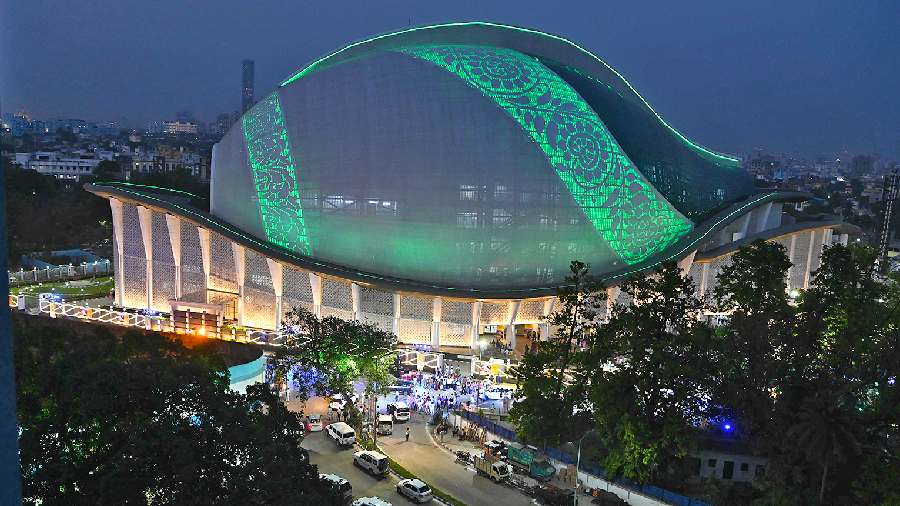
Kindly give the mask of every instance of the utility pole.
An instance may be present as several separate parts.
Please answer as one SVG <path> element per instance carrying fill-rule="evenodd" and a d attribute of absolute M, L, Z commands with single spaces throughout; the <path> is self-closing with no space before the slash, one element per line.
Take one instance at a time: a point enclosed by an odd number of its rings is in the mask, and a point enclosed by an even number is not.
<path fill-rule="evenodd" d="M 898 169 L 894 168 L 891 173 L 884 176 L 882 196 L 882 201 L 884 206 L 882 223 L 879 240 L 878 261 L 881 272 L 885 272 L 889 269 L 889 264 L 887 256 L 887 250 L 891 235 L 891 230 L 893 210 L 896 201 L 900 192 L 900 175 L 898 175 Z"/>

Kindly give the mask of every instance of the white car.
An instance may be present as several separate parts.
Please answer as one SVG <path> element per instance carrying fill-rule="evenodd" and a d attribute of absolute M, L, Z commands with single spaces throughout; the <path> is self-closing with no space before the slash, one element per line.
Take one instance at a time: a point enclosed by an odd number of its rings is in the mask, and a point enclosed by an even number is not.
<path fill-rule="evenodd" d="M 319 474 L 320 482 L 327 487 L 328 494 L 335 503 L 346 504 L 350 502 L 352 498 L 352 487 L 347 480 L 337 475 L 331 474 Z"/>
<path fill-rule="evenodd" d="M 306 416 L 306 428 L 308 432 L 316 432 L 324 430 L 324 424 L 321 418 L 321 415 L 315 414 L 311 414 Z"/>
<path fill-rule="evenodd" d="M 387 406 L 388 413 L 393 416 L 394 421 L 399 422 L 407 422 L 410 418 L 410 407 L 404 402 L 401 401 L 392 403 Z"/>
<path fill-rule="evenodd" d="M 353 502 L 351 506 L 392 506 L 392 504 L 380 498 L 372 496 L 374 497 L 365 497 L 357 499 Z"/>
<path fill-rule="evenodd" d="M 397 492 L 415 502 L 420 503 L 431 501 L 432 497 L 432 492 L 429 486 L 423 482 L 417 479 L 404 479 L 399 482 L 397 486 Z"/>
<path fill-rule="evenodd" d="M 341 422 L 329 424 L 325 432 L 331 438 L 340 446 L 352 446 L 355 442 L 355 431 L 347 423 Z"/>
<path fill-rule="evenodd" d="M 342 410 L 346 406 L 348 399 L 342 394 L 338 393 L 331 396 L 330 408 L 335 409 L 335 408 Z M 350 395 L 349 400 L 352 404 L 356 404 L 358 402 L 359 398 L 357 394 L 354 393 Z"/>
<path fill-rule="evenodd" d="M 374 476 L 383 476 L 387 474 L 388 470 L 388 457 L 376 451 L 360 451 L 355 453 L 354 454 L 354 464 Z"/>

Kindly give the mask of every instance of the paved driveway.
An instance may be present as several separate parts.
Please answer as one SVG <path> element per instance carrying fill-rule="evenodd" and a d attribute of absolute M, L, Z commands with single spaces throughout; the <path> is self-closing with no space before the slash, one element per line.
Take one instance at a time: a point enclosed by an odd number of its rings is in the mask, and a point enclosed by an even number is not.
<path fill-rule="evenodd" d="M 338 475 L 348 480 L 351 484 L 354 499 L 364 497 L 377 496 L 395 505 L 414 504 L 396 492 L 397 479 L 390 475 L 383 478 L 376 478 L 353 465 L 353 454 L 355 449 L 341 449 L 322 432 L 316 432 L 308 435 L 301 445 L 308 450 L 311 462 L 319 467 L 319 473 L 329 473 Z"/>
<path fill-rule="evenodd" d="M 379 437 L 378 445 L 391 457 L 410 471 L 425 481 L 452 495 L 471 506 L 519 506 L 534 505 L 533 500 L 513 489 L 493 482 L 476 474 L 475 470 L 471 466 L 465 467 L 454 462 L 455 456 L 434 444 L 429 436 L 425 423 L 417 418 L 407 424 L 395 424 L 393 435 Z M 410 442 L 405 441 L 404 433 L 407 425 L 411 428 Z"/>

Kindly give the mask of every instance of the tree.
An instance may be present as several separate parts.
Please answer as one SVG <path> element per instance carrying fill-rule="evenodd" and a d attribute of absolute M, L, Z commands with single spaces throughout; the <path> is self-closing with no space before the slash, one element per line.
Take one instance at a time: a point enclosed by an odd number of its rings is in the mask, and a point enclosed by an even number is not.
<path fill-rule="evenodd" d="M 122 177 L 122 172 L 121 168 L 117 162 L 108 160 L 103 160 L 98 163 L 93 172 L 98 181 L 107 181 L 120 180 Z"/>
<path fill-rule="evenodd" d="M 720 387 L 716 396 L 718 404 L 731 407 L 735 414 L 742 434 L 749 439 L 769 431 L 774 409 L 774 394 L 791 360 L 795 356 L 793 331 L 794 311 L 788 301 L 786 277 L 791 264 L 782 245 L 758 240 L 741 248 L 733 255 L 731 264 L 723 267 L 717 278 L 715 297 L 718 311 L 730 314 L 728 324 L 722 328 L 722 360 L 717 368 L 720 373 Z"/>
<path fill-rule="evenodd" d="M 786 433 L 812 466 L 822 466 L 822 471 L 820 485 L 818 489 L 818 499 L 820 504 L 824 504 L 824 499 L 829 469 L 834 463 L 842 462 L 861 453 L 861 445 L 855 433 L 853 418 L 828 391 L 820 391 L 805 399 L 794 423 Z"/>
<path fill-rule="evenodd" d="M 605 304 L 605 292 L 601 284 L 589 274 L 589 265 L 574 260 L 570 266 L 571 273 L 566 279 L 566 284 L 558 292 L 560 307 L 550 316 L 549 323 L 558 329 L 549 341 L 535 343 L 535 350 L 525 356 L 516 371 L 518 385 L 516 402 L 510 410 L 510 419 L 514 424 L 519 435 L 525 440 L 545 445 L 559 443 L 565 435 L 567 440 L 587 430 L 592 424 L 589 406 L 587 402 L 586 378 L 593 366 L 581 358 L 582 352 L 578 343 L 595 331 L 600 304 Z"/>
<path fill-rule="evenodd" d="M 665 263 L 655 274 L 636 277 L 623 284 L 621 290 L 634 301 L 629 305 L 616 304 L 607 324 L 600 327 L 590 342 L 591 353 L 584 358 L 594 365 L 590 379 L 589 399 L 593 405 L 597 429 L 607 452 L 603 462 L 608 471 L 646 482 L 659 467 L 675 458 L 685 457 L 693 445 L 695 428 L 706 421 L 708 404 L 712 396 L 716 371 L 718 341 L 709 326 L 698 319 L 703 309 L 702 303 L 695 298 L 693 284 L 674 263 Z"/>
<path fill-rule="evenodd" d="M 118 338 L 102 327 L 87 333 L 59 326 L 33 325 L 15 327 L 16 349 L 17 402 L 24 495 L 27 503 L 76 504 L 312 504 L 323 499 L 320 495 L 316 468 L 301 458 L 302 424 L 297 414 L 288 411 L 265 385 L 250 386 L 246 396 L 230 391 L 227 370 L 210 343 L 189 349 L 158 334 L 131 331 Z"/>
<path fill-rule="evenodd" d="M 321 395 L 340 393 L 348 397 L 353 390 L 352 382 L 360 377 L 366 382 L 366 393 L 373 395 L 384 392 L 391 381 L 389 371 L 394 359 L 393 348 L 396 342 L 396 336 L 369 323 L 345 320 L 331 316 L 320 318 L 303 307 L 295 307 L 285 315 L 281 327 L 287 338 L 277 354 L 280 369 L 286 373 L 295 365 L 307 373 L 298 375 L 301 396 L 312 390 Z"/>

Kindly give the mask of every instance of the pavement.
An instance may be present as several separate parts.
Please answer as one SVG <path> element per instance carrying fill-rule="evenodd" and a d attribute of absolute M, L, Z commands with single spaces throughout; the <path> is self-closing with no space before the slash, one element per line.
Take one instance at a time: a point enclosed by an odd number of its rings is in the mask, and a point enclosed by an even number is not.
<path fill-rule="evenodd" d="M 534 504 L 532 499 L 509 487 L 494 483 L 488 479 L 477 475 L 474 468 L 455 463 L 455 455 L 448 449 L 443 448 L 430 436 L 429 428 L 420 416 L 414 416 L 412 420 L 405 424 L 395 424 L 393 435 L 379 437 L 378 446 L 389 456 L 424 481 L 438 488 L 471 506 L 485 505 L 496 506 L 522 506 Z M 410 427 L 410 441 L 405 441 L 405 426 Z M 474 452 L 474 446 L 467 446 L 467 450 Z M 446 436 L 445 441 L 452 438 Z"/>
<path fill-rule="evenodd" d="M 530 506 L 535 504 L 533 500 L 512 488 L 496 483 L 477 475 L 474 468 L 455 463 L 455 456 L 451 449 L 459 448 L 474 453 L 476 449 L 474 444 L 466 441 L 460 442 L 449 434 L 445 438 L 445 446 L 440 445 L 431 435 L 422 415 L 414 414 L 410 422 L 395 424 L 393 434 L 389 436 L 379 436 L 377 442 L 382 451 L 428 484 L 436 487 L 471 506 Z M 308 434 L 301 445 L 309 451 L 311 462 L 319 467 L 319 472 L 336 474 L 348 480 L 351 484 L 354 498 L 377 496 L 395 505 L 413 504 L 395 491 L 398 480 L 394 475 L 378 479 L 371 476 L 353 465 L 353 449 L 341 449 L 328 438 L 323 431 Z M 305 413 L 321 413 L 326 423 L 327 400 L 313 396 L 305 404 L 293 399 L 285 401 L 288 409 Z M 388 400 L 382 397 L 378 403 L 381 412 Z M 405 427 L 410 427 L 410 441 L 405 440 Z"/>
<path fill-rule="evenodd" d="M 315 432 L 308 435 L 301 444 L 309 453 L 311 463 L 317 465 L 320 473 L 329 473 L 338 475 L 350 482 L 354 499 L 364 497 L 376 496 L 389 502 L 394 505 L 412 504 L 410 501 L 396 492 L 396 486 L 399 480 L 392 475 L 379 478 L 373 477 L 353 464 L 353 453 L 358 450 L 351 448 L 344 449 L 338 446 L 322 432 Z"/>

